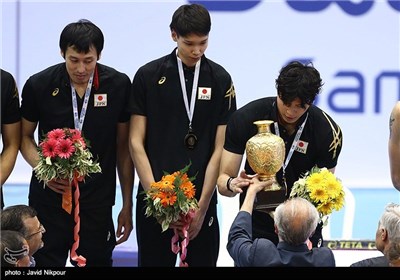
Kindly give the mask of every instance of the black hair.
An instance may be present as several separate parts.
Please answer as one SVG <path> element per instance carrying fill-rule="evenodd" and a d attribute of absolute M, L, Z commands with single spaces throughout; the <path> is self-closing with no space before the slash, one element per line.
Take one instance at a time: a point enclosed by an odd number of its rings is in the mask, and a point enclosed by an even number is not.
<path fill-rule="evenodd" d="M 25 228 L 24 220 L 28 218 L 33 218 L 37 216 L 37 211 L 29 205 L 14 205 L 4 208 L 1 212 L 1 218 L 0 216 L 1 224 L 1 230 L 11 230 L 18 231 L 26 237 L 30 234 L 29 229 Z"/>
<path fill-rule="evenodd" d="M 72 47 L 79 53 L 88 53 L 91 47 L 95 48 L 97 52 L 98 59 L 104 47 L 104 37 L 102 31 L 95 24 L 90 21 L 85 19 L 82 19 L 76 22 L 71 23 L 66 26 L 61 33 L 60 38 L 59 45 L 62 52 L 65 56 L 66 51 L 68 47 Z"/>
<path fill-rule="evenodd" d="M 316 97 L 320 92 L 323 84 L 321 79 L 320 74 L 317 69 L 315 69 L 311 62 L 304 64 L 298 61 L 292 61 L 281 69 L 278 77 L 275 81 L 278 95 L 281 99 L 285 105 L 289 105 L 294 99 L 299 98 L 301 101 L 301 106 L 304 108 L 306 104 L 311 105 L 314 101 Z"/>
<path fill-rule="evenodd" d="M 199 4 L 186 4 L 181 6 L 174 12 L 170 26 L 170 30 L 176 32 L 178 36 L 181 36 L 185 37 L 191 33 L 199 35 L 208 35 L 211 29 L 211 18 L 209 13 L 207 9 L 203 6 Z"/>

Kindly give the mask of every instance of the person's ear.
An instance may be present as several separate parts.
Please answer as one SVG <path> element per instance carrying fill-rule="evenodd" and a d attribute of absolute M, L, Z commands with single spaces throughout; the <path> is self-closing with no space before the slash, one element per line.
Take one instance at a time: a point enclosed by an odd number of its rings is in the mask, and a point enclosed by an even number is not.
<path fill-rule="evenodd" d="M 65 59 L 65 55 L 63 51 L 61 49 L 60 52 L 61 56 Z"/>
<path fill-rule="evenodd" d="M 277 235 L 278 235 L 278 231 L 279 232 L 277 227 L 274 223 L 274 229 L 276 230 L 274 230 Z"/>
<path fill-rule="evenodd" d="M 173 41 L 177 42 L 177 38 L 178 38 L 177 34 L 173 29 L 171 32 L 171 36 L 173 40 Z"/>
<path fill-rule="evenodd" d="M 386 241 L 388 238 L 387 230 L 385 228 L 381 228 L 380 231 L 381 231 L 380 233 L 380 237 L 382 241 Z"/>

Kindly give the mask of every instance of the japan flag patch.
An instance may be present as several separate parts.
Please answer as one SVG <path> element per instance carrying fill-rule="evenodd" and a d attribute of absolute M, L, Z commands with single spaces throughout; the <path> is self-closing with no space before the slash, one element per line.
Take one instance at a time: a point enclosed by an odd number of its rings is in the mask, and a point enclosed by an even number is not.
<path fill-rule="evenodd" d="M 95 94 L 94 97 L 94 107 L 103 107 L 107 106 L 107 94 Z"/>
<path fill-rule="evenodd" d="M 294 149 L 298 152 L 305 154 L 307 153 L 308 143 L 309 142 L 301 141 L 302 140 L 298 141 L 297 146 L 296 144 L 296 149 Z"/>
<path fill-rule="evenodd" d="M 199 87 L 198 90 L 198 100 L 211 100 L 211 88 L 207 87 Z"/>

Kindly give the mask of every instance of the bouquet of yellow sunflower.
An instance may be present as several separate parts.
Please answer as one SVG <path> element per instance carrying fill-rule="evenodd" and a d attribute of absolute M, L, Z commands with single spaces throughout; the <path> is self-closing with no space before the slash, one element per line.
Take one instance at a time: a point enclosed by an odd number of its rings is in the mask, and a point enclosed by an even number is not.
<path fill-rule="evenodd" d="M 323 218 L 332 213 L 334 210 L 339 211 L 344 205 L 345 191 L 344 193 L 342 182 L 331 172 L 326 168 L 321 168 L 314 166 L 311 170 L 307 172 L 298 180 L 294 183 L 289 197 L 294 197 L 296 196 L 304 198 L 311 202 L 317 209 L 324 224 L 325 226 L 327 223 L 327 219 L 323 220 Z"/>

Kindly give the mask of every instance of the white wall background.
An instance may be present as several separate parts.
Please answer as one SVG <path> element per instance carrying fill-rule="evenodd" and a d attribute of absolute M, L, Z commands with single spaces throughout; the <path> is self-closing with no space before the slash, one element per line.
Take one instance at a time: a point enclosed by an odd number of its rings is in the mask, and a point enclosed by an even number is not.
<path fill-rule="evenodd" d="M 344 134 L 344 145 L 336 172 L 348 187 L 391 187 L 387 153 L 388 123 L 390 111 L 396 100 L 400 99 L 400 77 L 385 78 L 381 84 L 380 93 L 381 98 L 380 111 L 375 113 L 376 78 L 385 71 L 400 75 L 400 1 L 378 0 L 361 15 L 354 16 L 339 6 L 337 2 L 363 5 L 365 1 L 326 1 L 327 8 L 314 12 L 301 12 L 294 9 L 288 4 L 292 1 L 262 1 L 250 9 L 242 11 L 211 11 L 212 25 L 207 56 L 223 65 L 231 74 L 234 80 L 239 107 L 251 100 L 269 95 L 276 95 L 274 81 L 281 67 L 292 58 L 311 59 L 321 74 L 325 84 L 322 94 L 318 97 L 318 105 L 334 117 L 341 126 Z M 175 45 L 170 36 L 169 25 L 172 14 L 178 6 L 189 1 L 59 1 L 15 1 L 1 0 L 1 67 L 14 74 L 21 92 L 24 83 L 30 75 L 62 60 L 59 51 L 58 42 L 61 31 L 67 23 L 83 18 L 90 19 L 102 29 L 105 35 L 105 46 L 100 62 L 114 67 L 133 77 L 138 67 L 150 60 L 169 53 Z M 15 170 L 8 181 L 20 183 L 29 181 L 30 169 L 20 157 Z M 339 109 L 358 108 L 360 94 L 366 102 L 360 113 L 342 113 Z M 363 88 L 354 76 L 340 77 L 338 72 L 356 72 L 364 80 Z M 353 91 L 346 93 L 339 89 L 348 87 Z M 332 95 L 334 109 L 328 102 Z M 397 1 L 397 10 L 391 6 Z M 316 1 L 294 1 L 299 3 Z M 230 3 L 224 5 L 229 9 Z M 333 91 L 341 91 L 333 95 Z"/>
<path fill-rule="evenodd" d="M 334 117 L 343 130 L 344 144 L 336 173 L 348 188 L 391 188 L 387 149 L 389 115 L 395 101 L 400 99 L 400 4 L 398 0 L 352 1 L 267 1 L 233 1 L 257 5 L 241 11 L 225 11 L 233 8 L 232 1 L 226 1 L 221 7 L 226 7 L 224 11 L 211 11 L 212 25 L 207 56 L 225 67 L 233 76 L 239 107 L 257 98 L 276 94 L 274 82 L 281 67 L 291 59 L 311 59 L 325 82 L 324 90 L 318 99 L 318 105 Z M 76 1 L 29 1 L 1 0 L 1 67 L 11 72 L 16 78 L 20 91 L 29 76 L 53 64 L 63 61 L 58 48 L 59 35 L 67 23 L 83 18 L 91 20 L 103 30 L 105 37 L 105 46 L 100 62 L 114 67 L 132 77 L 140 65 L 171 52 L 175 45 L 170 36 L 169 25 L 173 13 L 177 7 L 189 1 Z M 7 183 L 29 183 L 31 169 L 20 156 L 14 171 Z M 224 211 L 236 213 L 238 204 L 236 199 L 221 198 Z M 378 77 L 385 72 L 391 72 L 395 77 L 383 79 L 377 91 L 376 86 Z M 340 112 L 344 109 L 359 108 L 361 95 L 365 104 L 358 113 Z M 291 6 L 307 4 L 316 11 L 300 11 Z M 352 11 L 360 11 L 368 2 L 373 5 L 358 15 L 352 15 Z M 221 247 L 225 246 L 226 227 L 221 231 Z M 380 109 L 375 113 L 376 95 L 380 92 Z M 229 225 L 232 217 L 228 215 L 223 217 L 224 224 Z M 343 76 L 340 72 L 353 72 Z M 325 7 L 318 8 L 318 2 Z M 347 92 L 342 88 L 350 88 Z"/>

